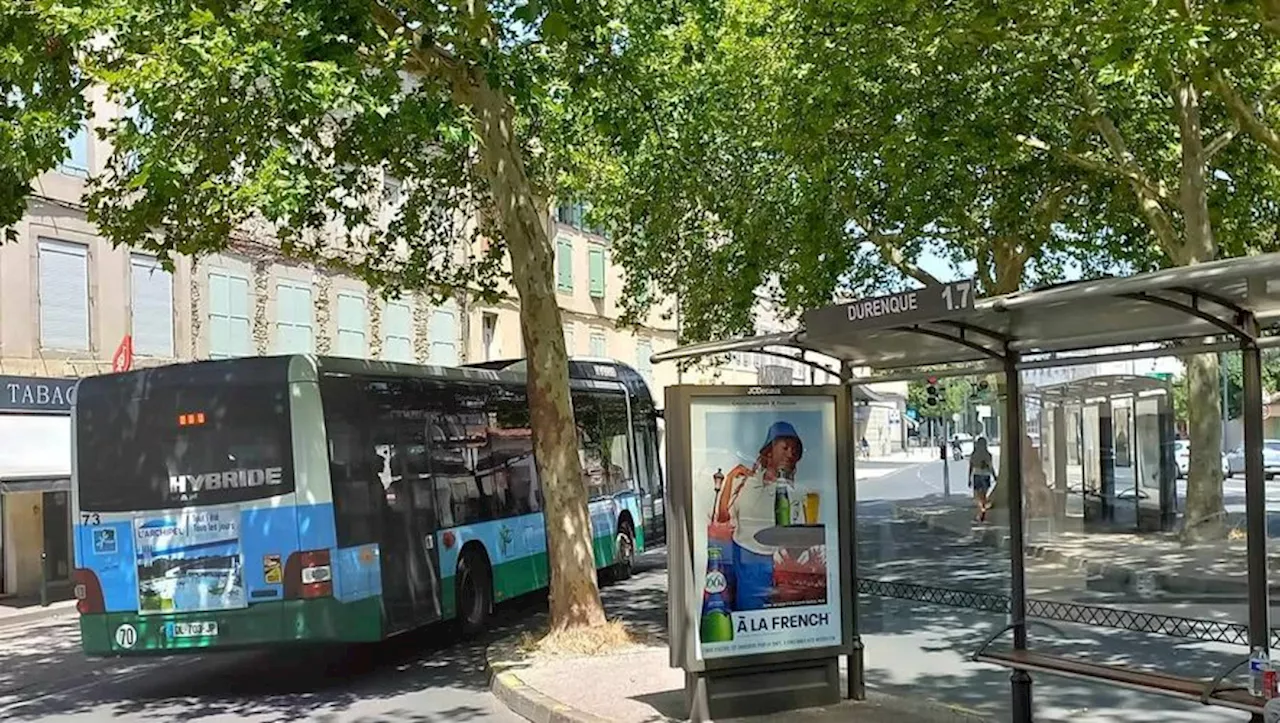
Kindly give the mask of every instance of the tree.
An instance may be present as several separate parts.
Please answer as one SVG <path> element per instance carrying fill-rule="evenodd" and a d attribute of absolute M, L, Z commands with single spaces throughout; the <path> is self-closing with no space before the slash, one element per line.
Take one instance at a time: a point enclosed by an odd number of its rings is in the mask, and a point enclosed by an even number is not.
<path fill-rule="evenodd" d="M 1075 166 L 1096 176 L 1120 179 L 1130 194 L 1134 217 L 1143 221 L 1162 265 L 1182 266 L 1276 247 L 1276 193 L 1280 188 L 1280 176 L 1249 136 L 1239 137 L 1239 119 L 1228 110 L 1223 99 L 1205 91 L 1215 73 L 1204 49 L 1219 19 L 1209 7 L 1195 2 L 1170 3 L 1169 12 L 1153 13 L 1145 2 L 1116 0 L 1092 5 L 1090 22 L 1081 22 L 1079 12 L 1068 3 L 1017 20 L 1010 34 L 1022 36 L 1032 56 L 1057 68 L 1057 83 L 1045 94 L 1056 99 L 1039 125 L 1049 128 L 1064 114 L 1073 119 L 1074 133 L 1050 135 L 1029 127 L 1021 141 L 1043 152 L 1046 160 Z M 1188 539 L 1218 538 L 1225 533 L 1218 452 L 1222 442 L 1217 356 L 1205 353 L 1188 360 L 1191 460 L 1183 534 Z M 1280 71 L 1274 63 L 1280 42 L 1258 41 L 1232 59 L 1233 74 L 1255 86 L 1280 81 Z"/>
<path fill-rule="evenodd" d="M 1042 73 L 1026 68 L 1011 84 L 990 81 L 1001 73 L 1001 55 L 984 50 L 991 35 L 947 30 L 948 18 L 930 9 L 890 2 L 812 2 L 796 6 L 769 0 L 725 0 L 710 19 L 690 13 L 679 32 L 657 33 L 634 27 L 626 65 L 661 69 L 643 76 L 619 72 L 609 75 L 575 114 L 584 139 L 572 180 L 618 228 L 632 230 L 618 238 L 613 253 L 630 271 L 627 298 L 634 317 L 646 312 L 654 288 L 682 299 L 682 329 L 691 340 L 750 332 L 756 292 L 763 288 L 789 312 L 829 303 L 834 296 L 854 296 L 937 280 L 918 265 L 925 252 L 959 261 L 976 261 L 980 285 L 987 296 L 1060 279 L 1067 263 L 1092 271 L 1110 267 L 1117 260 L 1148 267 L 1152 261 L 1126 208 L 1099 215 L 1117 201 L 1110 181 L 1098 184 L 1076 167 L 1046 164 L 1009 129 L 1030 123 Z"/>
<path fill-rule="evenodd" d="M 1280 187 L 1265 121 L 1274 117 L 1280 53 L 1274 2 L 1215 4 L 1113 0 L 1085 5 L 1065 1 L 1033 6 L 971 2 L 920 5 L 874 0 L 809 2 L 797 7 L 762 0 L 726 1 L 715 26 L 690 18 L 683 32 L 655 36 L 628 48 L 667 73 L 660 91 L 611 93 L 592 108 L 626 107 L 632 124 L 591 167 L 601 201 L 617 209 L 624 228 L 637 228 L 618 249 L 632 270 L 644 270 L 632 288 L 654 284 L 683 298 L 687 333 L 696 338 L 750 330 L 750 300 L 757 287 L 772 288 L 791 309 L 829 303 L 833 295 L 928 279 L 917 264 L 924 249 L 976 263 L 985 293 L 1000 293 L 1055 278 L 1063 261 L 1077 261 L 1085 271 L 1139 271 L 1273 249 L 1280 243 Z M 1193 458 L 1184 533 L 1190 539 L 1223 535 L 1216 360 L 1205 354 L 1191 360 Z"/>
<path fill-rule="evenodd" d="M 90 217 L 113 242 L 146 248 L 162 256 L 218 252 L 242 234 L 271 235 L 286 254 L 356 273 L 390 295 L 403 288 L 426 290 L 439 298 L 458 292 L 493 295 L 508 277 L 518 296 L 528 364 L 531 423 L 547 518 L 552 628 L 599 624 L 605 620 L 595 581 L 591 536 L 569 395 L 566 353 L 554 282 L 548 206 L 573 139 L 558 136 L 557 114 L 578 102 L 578 88 L 590 88 L 597 57 L 610 57 L 624 29 L 617 16 L 627 5 L 585 5 L 555 0 L 437 4 L 387 0 L 222 2 L 203 0 L 175 4 L 158 0 L 70 0 L 38 3 L 44 23 L 60 18 L 75 29 L 64 38 L 96 38 L 76 45 L 80 72 L 106 87 L 112 99 L 137 111 L 103 130 L 116 147 L 106 172 L 91 182 Z M 384 202 L 383 180 L 402 183 L 402 203 Z M 30 50 L 32 39 L 19 37 L 18 50 Z"/>
<path fill-rule="evenodd" d="M 763 288 L 791 312 L 909 285 L 937 283 L 919 264 L 926 252 L 958 263 L 975 262 L 981 291 L 988 296 L 1059 280 L 1068 264 L 1092 273 L 1125 261 L 1126 266 L 1151 266 L 1150 248 L 1109 179 L 1097 183 L 1078 167 L 1048 164 L 1017 138 L 1018 130 L 1039 119 L 1038 93 L 1048 82 L 1044 70 L 1025 62 L 1006 78 L 1006 57 L 1019 53 L 984 24 L 983 10 L 965 5 L 954 11 L 884 0 L 790 4 L 765 0 L 730 0 L 712 23 L 690 16 L 682 33 L 637 33 L 634 64 L 663 68 L 662 83 L 650 74 L 639 81 L 622 73 L 583 110 L 583 129 L 598 127 L 600 118 L 622 119 L 626 128 L 589 145 L 579 170 L 597 205 L 612 210 L 617 227 L 636 230 L 615 244 L 615 256 L 628 268 L 631 310 L 637 317 L 648 307 L 651 285 L 682 299 L 682 332 L 691 340 L 751 333 L 756 291 Z"/>
<path fill-rule="evenodd" d="M 75 53 L 84 36 L 67 18 L 57 13 L 42 11 L 40 4 L 18 0 L 0 0 L 0 229 L 10 226 L 23 216 L 36 177 L 66 158 L 69 152 L 64 139 L 85 117 L 85 103 L 82 93 L 86 84 L 76 62 Z M 4 240 L 11 240 L 16 230 L 7 227 Z"/>

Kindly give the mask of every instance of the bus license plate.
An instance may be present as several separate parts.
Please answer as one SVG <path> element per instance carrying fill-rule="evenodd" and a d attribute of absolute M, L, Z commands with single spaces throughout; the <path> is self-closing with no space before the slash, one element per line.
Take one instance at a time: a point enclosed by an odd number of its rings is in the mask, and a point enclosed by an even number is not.
<path fill-rule="evenodd" d="M 197 622 L 177 622 L 173 623 L 172 632 L 172 638 L 178 638 L 213 637 L 218 635 L 218 625 L 216 621 L 201 621 Z"/>

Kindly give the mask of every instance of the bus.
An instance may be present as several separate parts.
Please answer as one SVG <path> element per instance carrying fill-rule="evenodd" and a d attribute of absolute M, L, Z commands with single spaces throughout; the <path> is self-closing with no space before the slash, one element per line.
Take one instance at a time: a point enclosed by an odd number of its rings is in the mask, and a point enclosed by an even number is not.
<path fill-rule="evenodd" d="M 495 604 L 546 587 L 549 579 L 543 497 L 534 462 L 523 360 L 453 368 L 298 355 L 186 363 L 86 378 L 79 383 L 73 414 L 72 500 L 75 562 L 73 576 L 84 653 L 94 657 L 255 648 L 292 643 L 372 643 L 434 622 L 453 621 L 470 634 L 483 629 Z M 604 580 L 629 577 L 634 555 L 645 550 L 646 532 L 662 528 L 644 514 L 660 506 L 661 486 L 655 404 L 640 374 L 615 361 L 571 359 L 571 391 L 592 529 L 595 564 Z"/>

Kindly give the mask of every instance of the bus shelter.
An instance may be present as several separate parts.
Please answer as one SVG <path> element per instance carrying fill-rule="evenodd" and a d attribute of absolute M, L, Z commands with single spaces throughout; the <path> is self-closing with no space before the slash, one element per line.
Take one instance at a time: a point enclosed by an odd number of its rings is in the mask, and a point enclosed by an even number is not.
<path fill-rule="evenodd" d="M 1004 379 L 1005 458 L 1010 560 L 1009 625 L 975 651 L 973 659 L 1011 669 L 1011 714 L 1016 723 L 1032 721 L 1032 673 L 1045 673 L 1189 699 L 1252 713 L 1259 723 L 1264 699 L 1221 683 L 1235 668 L 1222 670 L 1215 679 L 1188 678 L 1039 652 L 1030 637 L 1026 574 L 1023 453 L 1031 445 L 1006 442 L 1023 439 L 1026 429 L 1022 370 L 1142 358 L 1239 351 L 1242 359 L 1244 399 L 1262 399 L 1261 348 L 1280 344 L 1270 333 L 1280 322 L 1280 254 L 1266 254 L 1126 277 L 1083 281 L 974 300 L 972 282 L 961 281 L 810 310 L 803 315 L 801 327 L 791 332 L 694 344 L 654 354 L 652 362 L 683 361 L 740 351 L 798 355 L 814 353 L 839 361 L 841 383 L 1000 373 Z M 1263 462 L 1263 412 L 1260 404 L 1245 404 L 1244 423 L 1248 623 L 1235 633 L 1250 649 L 1271 649 L 1267 569 L 1266 504 Z M 849 697 L 865 697 L 865 675 L 856 601 L 845 615 L 852 625 L 854 651 L 849 660 Z M 1005 634 L 1012 639 L 1007 650 L 993 645 Z M 855 381 L 854 369 L 871 371 Z M 1191 454 L 1219 453 L 1192 448 Z"/>
<path fill-rule="evenodd" d="M 1143 532 L 1174 530 L 1178 507 L 1172 387 L 1167 380 L 1134 375 L 1098 375 L 1042 386 L 1027 394 L 1029 405 L 1035 411 L 1040 457 L 1055 498 L 1055 521 L 1074 529 L 1091 530 L 1124 529 Z"/>

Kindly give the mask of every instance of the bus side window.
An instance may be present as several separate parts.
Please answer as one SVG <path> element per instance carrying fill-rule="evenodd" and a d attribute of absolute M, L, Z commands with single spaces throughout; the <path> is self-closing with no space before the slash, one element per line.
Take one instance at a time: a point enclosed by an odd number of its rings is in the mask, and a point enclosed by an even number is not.
<path fill-rule="evenodd" d="M 438 509 L 443 527 L 473 523 L 485 519 L 480 486 L 475 467 L 475 450 L 469 445 L 465 420 L 459 415 L 432 415 L 428 430 L 430 436 L 429 453 L 431 470 L 434 477 L 437 491 Z"/>
<path fill-rule="evenodd" d="M 632 466 L 631 437 L 630 431 L 631 427 L 626 401 L 621 395 L 609 394 L 596 394 L 601 426 L 600 433 L 602 460 L 606 474 L 605 482 L 608 493 L 617 494 L 631 490 L 634 484 L 635 476 Z"/>
<path fill-rule="evenodd" d="M 358 430 L 344 421 L 330 419 L 328 423 L 330 442 L 330 473 L 335 510 L 338 545 L 344 547 L 377 541 L 376 507 L 369 485 L 361 468 L 370 466 L 369 460 L 362 459 L 365 448 Z"/>
<path fill-rule="evenodd" d="M 572 403 L 578 434 L 579 454 L 582 466 L 583 484 L 589 500 L 606 495 L 606 474 L 600 442 L 600 416 L 597 401 L 597 395 L 576 390 L 572 395 Z"/>

